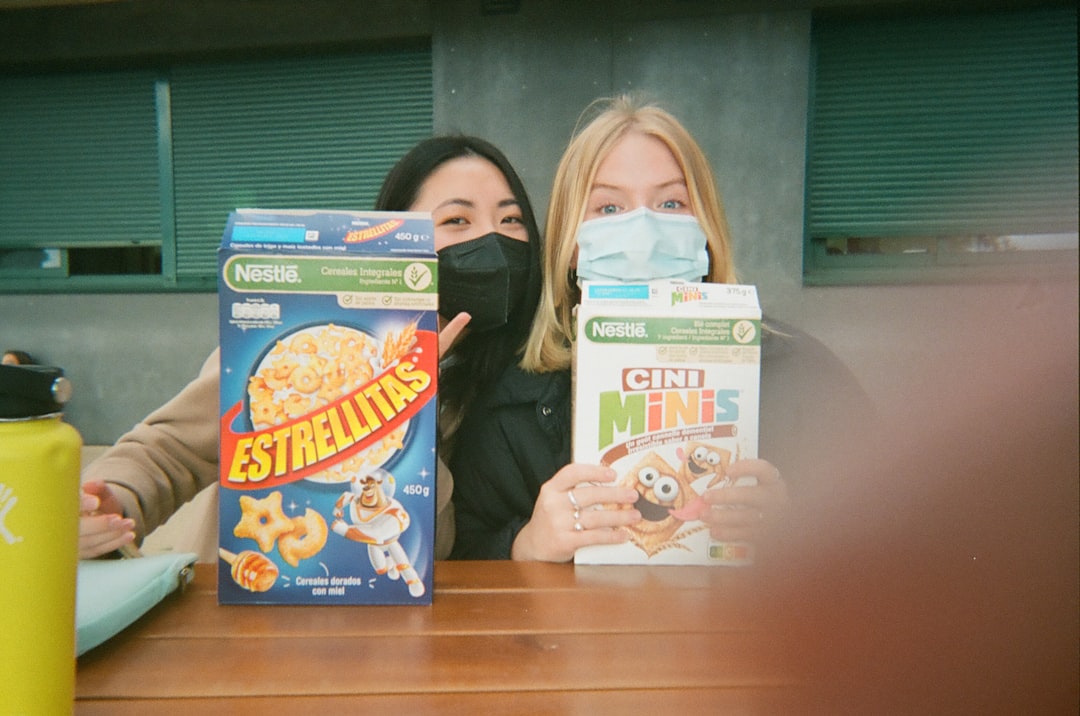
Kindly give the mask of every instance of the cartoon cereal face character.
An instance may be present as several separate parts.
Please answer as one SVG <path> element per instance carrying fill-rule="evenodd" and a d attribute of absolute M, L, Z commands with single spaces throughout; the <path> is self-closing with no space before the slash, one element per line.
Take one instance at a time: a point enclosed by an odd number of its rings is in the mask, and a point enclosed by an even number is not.
<path fill-rule="evenodd" d="M 681 448 L 676 452 L 682 461 L 680 468 L 680 476 L 685 483 L 692 483 L 705 476 L 712 476 L 707 486 L 711 488 L 722 482 L 726 485 L 727 481 L 727 468 L 731 460 L 731 452 L 707 443 L 690 441 L 686 444 L 685 449 Z"/>
<path fill-rule="evenodd" d="M 632 541 L 649 554 L 655 553 L 668 542 L 684 522 L 670 514 L 672 510 L 679 510 L 698 496 L 688 481 L 655 452 L 650 451 L 622 478 L 622 484 L 634 488 L 641 495 L 633 506 L 642 514 L 642 520 L 629 528 Z"/>
<path fill-rule="evenodd" d="M 388 506 L 393 495 L 395 483 L 394 478 L 387 471 L 377 470 L 371 474 L 362 476 L 354 476 L 350 482 L 350 490 L 355 494 L 359 495 L 359 502 L 362 507 L 369 510 L 377 510 Z"/>

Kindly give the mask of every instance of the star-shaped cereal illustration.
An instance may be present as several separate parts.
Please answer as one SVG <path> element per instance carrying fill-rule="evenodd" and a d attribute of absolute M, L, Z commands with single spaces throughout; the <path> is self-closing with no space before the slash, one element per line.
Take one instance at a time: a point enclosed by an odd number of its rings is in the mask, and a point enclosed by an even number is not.
<path fill-rule="evenodd" d="M 245 495 L 239 496 L 239 503 L 242 513 L 241 519 L 233 530 L 234 535 L 241 538 L 253 538 L 258 544 L 260 549 L 265 553 L 272 549 L 278 537 L 294 529 L 293 521 L 284 514 L 282 507 L 282 495 L 280 491 L 274 491 L 261 500 Z"/>

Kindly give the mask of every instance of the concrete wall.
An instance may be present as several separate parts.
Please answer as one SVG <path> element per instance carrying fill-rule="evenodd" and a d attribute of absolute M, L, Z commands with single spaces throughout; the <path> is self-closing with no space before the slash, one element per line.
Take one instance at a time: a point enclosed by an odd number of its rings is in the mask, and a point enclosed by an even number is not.
<path fill-rule="evenodd" d="M 464 131 L 487 137 L 505 150 L 520 171 L 540 211 L 546 206 L 553 170 L 582 110 L 595 98 L 623 91 L 639 91 L 665 104 L 690 127 L 712 159 L 735 236 L 737 264 L 744 281 L 757 284 L 767 313 L 816 334 L 850 366 L 882 408 L 901 402 L 925 373 L 966 375 L 993 367 L 1037 370 L 1047 347 L 1075 356 L 1077 341 L 1077 275 L 1063 281 L 930 286 L 804 288 L 801 281 L 804 162 L 808 86 L 810 3 L 603 2 L 591 3 L 524 0 L 517 14 L 484 16 L 477 2 L 430 3 L 430 16 L 417 9 L 417 27 L 430 27 L 434 62 L 436 131 Z M 196 371 L 217 340 L 215 295 L 141 295 L 0 296 L 0 345 L 24 348 L 66 368 L 78 390 L 68 415 L 89 442 L 108 442 L 178 390 Z"/>

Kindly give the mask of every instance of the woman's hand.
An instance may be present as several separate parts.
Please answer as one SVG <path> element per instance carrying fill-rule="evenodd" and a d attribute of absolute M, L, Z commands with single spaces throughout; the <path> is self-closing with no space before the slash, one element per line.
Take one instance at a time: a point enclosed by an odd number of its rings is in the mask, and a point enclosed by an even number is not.
<path fill-rule="evenodd" d="M 758 459 L 744 459 L 732 463 L 726 471 L 733 485 L 706 491 L 702 499 L 711 507 L 700 518 L 709 526 L 711 537 L 723 541 L 752 541 L 759 536 L 763 527 L 771 523 L 780 522 L 789 505 L 787 488 L 777 468 L 767 461 Z M 737 485 L 740 478 L 756 478 L 756 484 Z"/>
<path fill-rule="evenodd" d="M 122 517 L 122 507 L 119 501 L 103 481 L 88 481 L 81 486 L 79 532 L 79 559 L 88 559 L 112 552 L 135 541 L 134 520 Z"/>
<path fill-rule="evenodd" d="M 616 478 L 615 471 L 607 467 L 574 463 L 564 467 L 542 486 L 530 520 L 517 535 L 511 549 L 511 559 L 568 562 L 578 548 L 589 545 L 622 543 L 630 538 L 621 528 L 638 522 L 642 517 L 632 506 L 639 496 L 635 489 L 612 484 Z"/>

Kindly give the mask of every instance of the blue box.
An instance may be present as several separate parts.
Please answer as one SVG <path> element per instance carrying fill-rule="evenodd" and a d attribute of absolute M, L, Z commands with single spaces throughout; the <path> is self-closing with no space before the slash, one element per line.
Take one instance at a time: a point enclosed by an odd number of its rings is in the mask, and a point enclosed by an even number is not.
<path fill-rule="evenodd" d="M 404 212 L 297 211 L 242 209 L 230 214 L 219 252 L 221 375 L 220 503 L 218 600 L 223 604 L 431 604 L 434 552 L 438 371 L 437 266 L 430 215 Z"/>

